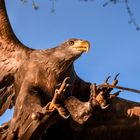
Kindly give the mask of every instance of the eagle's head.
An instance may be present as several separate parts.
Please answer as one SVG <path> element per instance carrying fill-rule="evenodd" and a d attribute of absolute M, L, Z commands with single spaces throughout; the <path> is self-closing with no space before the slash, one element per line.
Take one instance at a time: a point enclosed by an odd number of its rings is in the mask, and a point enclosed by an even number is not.
<path fill-rule="evenodd" d="M 57 47 L 57 51 L 56 52 L 60 53 L 58 54 L 59 58 L 66 58 L 68 61 L 68 59 L 71 60 L 69 59 L 73 60 L 77 59 L 83 52 L 88 52 L 89 48 L 90 48 L 90 44 L 87 40 L 75 39 L 70 39 L 66 41 L 62 43 L 62 44 Z"/>
<path fill-rule="evenodd" d="M 84 52 L 88 52 L 89 48 L 90 48 L 90 44 L 87 40 L 75 39 L 70 39 L 68 40 L 63 43 L 62 44 L 63 48 L 66 49 L 68 50 L 66 51 L 68 51 L 72 54 L 78 55 L 83 53 Z"/>
<path fill-rule="evenodd" d="M 57 71 L 58 73 L 65 72 L 65 74 L 67 70 L 72 68 L 73 67 L 73 63 L 76 59 L 80 57 L 83 52 L 87 52 L 88 51 L 90 47 L 90 43 L 86 40 L 76 39 L 70 39 L 66 41 L 57 46 L 57 47 L 50 49 L 47 50 L 47 58 L 51 64 L 52 69 L 56 69 L 59 71 Z"/>

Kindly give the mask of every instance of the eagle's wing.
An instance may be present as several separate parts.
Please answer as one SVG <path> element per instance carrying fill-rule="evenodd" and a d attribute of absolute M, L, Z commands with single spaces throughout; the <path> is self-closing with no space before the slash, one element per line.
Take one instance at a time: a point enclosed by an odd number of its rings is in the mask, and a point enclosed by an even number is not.
<path fill-rule="evenodd" d="M 16 37 L 10 25 L 6 11 L 5 2 L 5 0 L 0 0 L 0 116 L 4 113 L 6 109 L 10 107 L 12 98 L 14 98 L 14 77 L 18 69 L 27 58 L 32 50 L 24 46 Z"/>

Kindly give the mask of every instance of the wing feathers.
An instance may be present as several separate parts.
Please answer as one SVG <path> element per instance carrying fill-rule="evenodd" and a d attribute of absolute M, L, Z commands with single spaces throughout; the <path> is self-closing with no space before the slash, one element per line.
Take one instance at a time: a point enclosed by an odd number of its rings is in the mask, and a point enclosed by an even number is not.
<path fill-rule="evenodd" d="M 5 76 L 2 80 L 1 82 L 0 80 L 0 116 L 4 113 L 6 109 L 10 107 L 12 98 L 13 97 L 15 93 L 14 91 L 14 87 L 13 82 L 14 82 L 14 78 L 13 76 L 9 74 L 10 75 Z"/>
<path fill-rule="evenodd" d="M 27 58 L 29 55 L 30 51 L 32 51 L 32 49 L 30 49 L 24 46 L 16 37 L 11 27 L 7 14 L 5 4 L 5 0 L 0 0 L 0 115 L 2 115 L 5 111 L 5 110 L 11 106 L 11 102 L 12 98 L 14 95 L 14 80 L 9 79 L 14 76 L 19 68 Z M 7 82 L 11 82 L 10 84 Z M 6 80 L 7 78 L 8 80 L 8 81 Z M 8 75 L 10 74 L 11 76 Z"/>
<path fill-rule="evenodd" d="M 5 4 L 5 0 L 0 0 L 0 42 L 3 44 L 9 44 L 13 43 L 16 44 L 20 43 L 18 39 L 16 38 L 15 34 L 14 34 L 9 21 L 6 10 Z"/>

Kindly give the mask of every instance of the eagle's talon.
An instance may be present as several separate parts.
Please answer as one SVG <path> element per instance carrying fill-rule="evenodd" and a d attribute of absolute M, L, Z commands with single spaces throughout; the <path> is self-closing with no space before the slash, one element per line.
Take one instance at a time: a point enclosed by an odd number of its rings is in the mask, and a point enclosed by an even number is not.
<path fill-rule="evenodd" d="M 109 107 L 110 104 L 106 104 L 108 105 L 101 105 L 101 109 L 105 109 Z"/>
<path fill-rule="evenodd" d="M 65 119 L 68 119 L 70 115 L 66 115 L 66 111 L 62 106 L 61 108 L 60 104 L 50 104 L 52 105 L 48 107 L 50 108 L 46 111 L 49 112 L 54 112 L 52 111 L 57 110 L 60 116 Z"/>
<path fill-rule="evenodd" d="M 70 84 L 66 84 L 66 87 L 70 87 L 72 85 Z"/>
<path fill-rule="evenodd" d="M 67 89 L 63 89 L 63 94 L 66 90 Z"/>
<path fill-rule="evenodd" d="M 118 75 L 117 73 L 111 85 L 116 86 L 118 84 L 118 80 L 117 79 L 120 74 L 119 72 Z"/>
<path fill-rule="evenodd" d="M 104 87 L 99 87 L 98 89 L 101 91 L 99 92 L 103 91 L 103 93 L 106 97 L 111 95 L 110 94 L 110 93 L 113 89 L 114 88 Z M 118 73 L 115 77 L 111 85 L 114 86 L 116 86 L 118 84 L 118 80 L 117 79 L 120 73 Z M 110 86 L 109 85 L 107 82 L 110 77 L 111 76 L 108 76 L 105 81 L 103 85 L 104 85 L 108 86 L 106 85 Z"/>
<path fill-rule="evenodd" d="M 60 83 L 56 85 L 56 88 L 59 88 L 60 87 L 62 83 Z"/>
<path fill-rule="evenodd" d="M 55 90 L 54 96 L 51 102 L 49 102 L 46 106 L 46 112 L 54 112 L 52 111 L 57 110 L 60 116 L 66 119 L 67 118 L 69 117 L 64 114 L 66 114 L 66 110 L 58 103 L 60 98 L 62 100 L 63 99 L 63 95 L 69 85 L 68 83 L 67 85 L 67 81 L 71 78 L 67 77 L 66 77 L 62 83 L 60 87 L 60 88 Z"/>
<path fill-rule="evenodd" d="M 69 79 L 70 81 L 70 77 L 66 77 L 63 82 L 62 84 L 66 84 Z"/>
<path fill-rule="evenodd" d="M 118 75 L 117 73 L 114 79 L 114 80 L 118 80 L 117 79 L 120 74 L 119 72 Z"/>
<path fill-rule="evenodd" d="M 113 90 L 113 88 L 96 86 L 96 84 L 92 84 L 90 88 L 91 88 L 91 93 L 89 101 L 92 107 L 96 106 L 100 106 L 102 110 L 103 109 L 107 109 L 105 108 L 109 107 L 111 99 L 116 98 L 122 90 L 119 91 L 113 94 L 109 93 Z M 112 86 L 117 84 L 118 82 L 117 78 L 119 74 L 118 73 L 115 77 L 115 80 L 112 82 L 111 86 L 112 84 Z M 109 75 L 106 79 L 104 84 L 102 85 L 108 85 L 108 84 L 107 82 L 110 77 Z"/>
<path fill-rule="evenodd" d="M 108 80 L 112 77 L 110 76 L 109 76 L 105 79 L 104 84 L 108 84 Z"/>
<path fill-rule="evenodd" d="M 65 119 L 68 119 L 70 115 L 66 115 L 66 111 L 65 108 L 64 108 L 58 104 L 56 104 L 55 109 L 57 109 L 58 112 L 61 117 Z"/>
<path fill-rule="evenodd" d="M 110 94 L 110 99 L 116 98 L 119 94 L 119 93 L 124 91 L 125 90 L 120 90 L 112 94 Z"/>
<path fill-rule="evenodd" d="M 89 101 L 92 108 L 96 106 L 100 106 L 103 110 L 104 109 L 108 107 L 106 104 L 107 104 L 107 98 L 105 96 L 106 93 L 105 88 L 101 89 L 97 89 L 97 88 L 96 84 L 92 84 L 91 87 L 91 93 Z"/>

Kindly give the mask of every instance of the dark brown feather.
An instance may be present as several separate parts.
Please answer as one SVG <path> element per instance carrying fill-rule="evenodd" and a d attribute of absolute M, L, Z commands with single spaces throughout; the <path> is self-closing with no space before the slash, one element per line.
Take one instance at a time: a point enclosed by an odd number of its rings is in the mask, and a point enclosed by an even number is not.
<path fill-rule="evenodd" d="M 10 25 L 7 15 L 5 5 L 5 0 L 0 0 L 0 116 L 5 112 L 7 108 L 11 108 L 14 104 L 15 106 L 14 113 L 9 125 L 6 131 L 4 129 L 4 135 L 0 135 L 0 139 L 5 139 L 5 137 L 8 139 L 17 139 L 17 137 L 22 138 L 26 133 L 26 129 L 28 129 L 32 123 L 31 115 L 33 112 L 37 112 L 44 113 L 43 107 L 47 105 L 47 104 L 53 97 L 56 86 L 62 82 L 65 77 L 70 77 L 70 81 L 71 87 L 67 91 L 64 98 L 68 97 L 68 96 L 73 94 L 75 89 L 74 87 L 75 85 L 81 87 L 81 82 L 83 87 L 78 89 L 75 96 L 80 97 L 80 93 L 82 95 L 90 91 L 89 90 L 90 84 L 85 82 L 78 78 L 76 74 L 73 66 L 73 62 L 83 53 L 83 51 L 79 51 L 75 48 L 70 45 L 69 40 L 54 48 L 46 50 L 36 50 L 30 49 L 22 44 L 16 37 Z M 82 40 L 76 39 L 71 39 L 72 41 L 77 42 L 83 42 Z M 84 87 L 87 87 L 88 91 L 85 93 Z M 86 44 L 90 45 L 89 44 L 86 40 Z"/>
<path fill-rule="evenodd" d="M 29 139 L 33 137 L 34 140 L 40 138 L 44 136 L 44 140 L 50 136 L 51 140 L 56 135 L 63 139 L 83 139 L 87 140 L 96 139 L 119 139 L 120 137 L 125 138 L 131 138 L 131 129 L 134 133 L 139 135 L 134 137 L 139 139 L 140 136 L 138 132 L 139 128 L 140 105 L 134 103 L 128 102 L 118 98 L 115 99 L 107 110 L 100 110 L 102 109 L 93 110 L 92 115 L 91 115 L 89 103 L 90 89 L 91 84 L 84 81 L 79 78 L 75 72 L 74 68 L 73 63 L 83 52 L 76 53 L 70 48 L 69 41 L 67 41 L 56 47 L 51 49 L 45 50 L 34 50 L 24 46 L 16 37 L 11 28 L 6 12 L 4 0 L 0 0 L 0 116 L 4 113 L 7 108 L 11 108 L 14 104 L 15 106 L 14 112 L 12 120 L 1 127 L 0 128 L 0 139 L 4 140 L 5 139 L 11 140 L 16 139 L 23 139 L 21 140 Z M 52 117 L 50 114 L 47 116 L 43 116 L 41 121 L 35 120 L 34 122 L 32 119 L 32 113 L 37 113 L 44 114 L 44 108 L 52 99 L 56 88 L 58 84 L 62 83 L 65 77 L 70 77 L 70 81 L 69 84 L 71 85 L 67 90 L 65 94 L 66 98 L 68 97 L 66 101 L 66 106 L 70 113 L 72 118 L 73 118 L 72 122 L 81 124 L 84 126 L 78 130 L 77 128 L 78 132 L 74 130 L 70 127 L 69 122 L 60 119 L 54 126 L 50 127 L 54 121 L 58 119 L 57 111 L 53 113 L 56 114 Z M 72 41 L 79 41 L 79 39 L 72 39 Z M 48 131 L 48 126 L 50 128 Z M 67 137 L 64 136 L 65 133 Z M 69 97 L 70 96 L 74 96 L 74 97 Z M 58 128 L 61 127 L 62 129 Z"/>
<path fill-rule="evenodd" d="M 10 107 L 10 103 L 12 98 L 14 95 L 14 80 L 12 80 L 12 84 L 9 86 L 7 82 L 2 82 L 5 77 L 9 78 L 9 76 L 7 75 L 11 74 L 14 78 L 18 69 L 27 58 L 28 56 L 28 54 L 31 50 L 23 45 L 16 37 L 10 25 L 7 15 L 5 7 L 5 3 L 4 0 L 0 0 L 0 83 L 4 84 L 3 85 L 2 89 L 0 86 L 0 115 L 2 115 L 7 108 Z"/>

